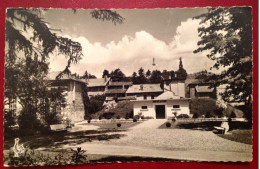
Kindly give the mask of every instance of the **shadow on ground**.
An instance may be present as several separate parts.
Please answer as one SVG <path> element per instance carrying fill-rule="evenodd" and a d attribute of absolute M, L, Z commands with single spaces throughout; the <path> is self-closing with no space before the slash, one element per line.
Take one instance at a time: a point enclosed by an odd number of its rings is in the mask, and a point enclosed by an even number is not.
<path fill-rule="evenodd" d="M 100 141 L 106 140 L 108 141 L 112 139 L 118 139 L 126 135 L 119 132 L 122 132 L 126 130 L 92 130 L 90 131 L 84 131 L 69 133 L 71 132 L 62 131 L 56 132 L 52 132 L 48 134 L 42 135 L 29 136 L 21 137 L 20 139 L 20 143 L 24 145 L 24 147 L 28 147 L 32 149 L 43 148 L 47 148 L 45 149 L 52 148 L 57 148 L 61 147 L 65 145 L 77 145 L 85 142 Z M 5 140 L 4 143 L 4 149 L 10 149 L 14 144 L 14 139 L 9 139 L 11 140 Z"/>

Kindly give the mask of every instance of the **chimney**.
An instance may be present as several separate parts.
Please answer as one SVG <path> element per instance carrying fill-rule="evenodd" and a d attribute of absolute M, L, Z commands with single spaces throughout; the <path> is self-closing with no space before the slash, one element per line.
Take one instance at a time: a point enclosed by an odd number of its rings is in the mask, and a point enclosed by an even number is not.
<path fill-rule="evenodd" d="M 140 90 L 143 90 L 143 84 L 140 85 Z"/>

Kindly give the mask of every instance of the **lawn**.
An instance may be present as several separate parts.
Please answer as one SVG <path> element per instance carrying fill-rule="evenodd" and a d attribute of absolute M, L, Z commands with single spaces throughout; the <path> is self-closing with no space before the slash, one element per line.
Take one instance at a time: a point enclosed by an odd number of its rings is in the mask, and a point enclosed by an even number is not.
<path fill-rule="evenodd" d="M 52 132 L 48 134 L 41 135 L 29 136 L 20 137 L 20 143 L 23 143 L 25 147 L 27 146 L 31 148 L 31 149 L 42 148 L 50 149 L 53 148 L 57 149 L 65 145 L 75 145 L 80 144 L 86 142 L 97 141 L 114 139 L 118 139 L 123 136 L 126 136 L 123 134 L 119 132 L 125 131 L 123 130 L 115 130 L 109 129 L 111 130 L 94 130 L 90 131 L 70 132 L 65 132 L 67 131 L 59 132 Z M 6 150 L 11 148 L 14 144 L 14 139 L 10 139 L 8 140 L 4 140 L 4 149 Z"/>
<path fill-rule="evenodd" d="M 231 122 L 230 127 L 230 132 L 229 130 L 228 134 L 222 135 L 224 134 L 217 134 L 219 137 L 233 141 L 243 143 L 252 145 L 252 133 L 251 126 L 247 125 L 249 124 L 245 122 L 234 121 L 236 122 Z M 213 121 L 195 122 L 192 121 L 190 122 L 184 121 L 186 122 L 179 121 L 175 121 L 177 122 L 169 122 L 171 123 L 171 127 L 166 127 L 166 123 L 162 124 L 159 128 L 160 129 L 188 129 L 195 130 L 208 131 L 212 131 L 214 128 L 214 126 L 220 126 L 222 122 L 218 121 Z"/>
<path fill-rule="evenodd" d="M 233 130 L 228 133 L 230 134 L 224 134 L 226 135 L 220 134 L 218 134 L 218 136 L 229 140 L 238 142 L 252 145 L 252 130 Z"/>

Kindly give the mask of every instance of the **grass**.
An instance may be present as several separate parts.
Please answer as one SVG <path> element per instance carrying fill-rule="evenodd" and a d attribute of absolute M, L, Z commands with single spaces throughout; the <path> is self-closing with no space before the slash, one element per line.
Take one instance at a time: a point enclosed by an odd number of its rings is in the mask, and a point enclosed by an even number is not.
<path fill-rule="evenodd" d="M 27 146 L 32 149 L 40 148 L 44 148 L 49 149 L 54 148 L 56 149 L 61 147 L 65 145 L 77 145 L 86 142 L 97 141 L 114 139 L 118 139 L 123 136 L 125 136 L 124 134 L 120 133 L 122 130 L 115 130 L 109 129 L 111 130 L 102 130 L 98 131 L 94 130 L 90 131 L 84 131 L 69 133 L 71 132 L 53 132 L 48 134 L 42 135 L 28 136 L 20 137 L 20 143 L 23 143 L 25 147 Z M 11 148 L 14 144 L 14 139 L 10 139 L 8 140 L 4 140 L 4 149 L 6 150 Z M 119 132 L 117 133 L 114 132 Z"/>
<path fill-rule="evenodd" d="M 236 121 L 237 122 L 232 122 L 231 121 L 229 134 L 216 134 L 220 137 L 233 141 L 243 143 L 252 145 L 252 132 L 251 127 L 248 123 L 244 122 L 240 122 Z M 193 130 L 212 131 L 214 128 L 214 126 L 220 126 L 221 124 L 222 123 L 218 121 L 214 121 L 196 122 L 182 122 L 176 121 L 178 122 L 169 122 L 171 123 L 171 127 L 166 127 L 166 123 L 162 124 L 159 128 L 160 129 L 189 129 Z"/>
<path fill-rule="evenodd" d="M 218 134 L 218 136 L 223 138 L 226 139 L 237 142 L 248 144 L 252 145 L 252 130 L 233 130 L 228 133 L 230 134 L 226 134 L 224 135 L 222 134 Z"/>

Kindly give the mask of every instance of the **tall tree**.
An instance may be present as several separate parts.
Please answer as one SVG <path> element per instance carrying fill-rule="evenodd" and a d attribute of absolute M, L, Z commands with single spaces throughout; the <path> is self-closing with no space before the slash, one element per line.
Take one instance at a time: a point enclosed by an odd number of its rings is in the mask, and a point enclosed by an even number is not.
<path fill-rule="evenodd" d="M 125 78 L 125 74 L 118 68 L 113 71 L 111 71 L 110 75 L 113 81 L 121 81 Z"/>
<path fill-rule="evenodd" d="M 106 75 L 106 77 L 110 77 L 109 71 L 105 69 L 103 72 L 102 78 L 104 78 Z"/>
<path fill-rule="evenodd" d="M 148 69 L 145 75 L 147 79 L 148 78 L 151 76 L 151 71 Z"/>
<path fill-rule="evenodd" d="M 210 76 L 209 80 L 212 79 L 216 81 L 215 86 L 218 86 L 222 84 L 226 84 L 226 90 L 222 94 L 222 98 L 226 101 L 235 101 L 244 102 L 247 108 L 246 116 L 251 120 L 252 106 L 252 8 L 248 7 L 235 7 L 231 8 L 209 8 L 207 13 L 202 14 L 196 18 L 201 20 L 200 25 L 201 25 L 198 29 L 199 35 L 201 39 L 198 43 L 199 47 L 194 52 L 196 53 L 205 51 L 209 51 L 208 58 L 215 61 L 213 68 L 218 69 L 220 68 L 225 69 L 219 74 Z"/>
<path fill-rule="evenodd" d="M 182 59 L 183 58 L 179 58 L 179 69 L 175 72 L 178 79 L 186 79 L 187 77 L 187 73 L 185 69 L 183 68 Z"/>
<path fill-rule="evenodd" d="M 161 77 L 162 73 L 158 70 L 154 70 L 156 71 L 153 71 L 151 76 L 150 79 L 150 83 L 154 84 L 158 83 L 162 83 L 163 82 L 162 75 Z"/>
<path fill-rule="evenodd" d="M 51 29 L 41 16 L 42 9 L 9 8 L 6 13 L 6 43 L 5 66 L 5 98 L 15 97 L 19 98 L 22 109 L 22 114 L 27 114 L 28 116 L 23 117 L 30 117 L 34 120 L 31 121 L 32 124 L 36 119 L 37 107 L 39 107 L 38 102 L 46 93 L 46 89 L 48 85 L 45 80 L 49 68 L 48 65 L 49 54 L 56 52 L 66 57 L 68 60 L 66 67 L 57 77 L 58 78 L 64 73 L 68 73 L 70 72 L 69 68 L 71 63 L 76 63 L 83 57 L 81 44 L 70 39 L 59 36 L 54 32 L 58 30 Z M 111 20 L 114 24 L 123 22 L 123 18 L 115 12 L 108 10 L 92 10 L 91 13 L 92 17 L 103 20 Z M 34 129 L 34 125 L 29 128 Z"/>

